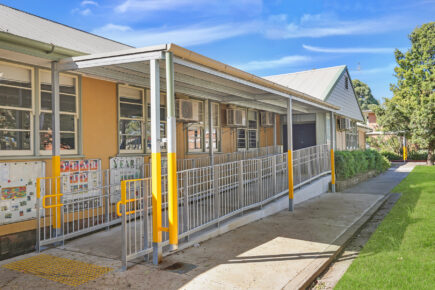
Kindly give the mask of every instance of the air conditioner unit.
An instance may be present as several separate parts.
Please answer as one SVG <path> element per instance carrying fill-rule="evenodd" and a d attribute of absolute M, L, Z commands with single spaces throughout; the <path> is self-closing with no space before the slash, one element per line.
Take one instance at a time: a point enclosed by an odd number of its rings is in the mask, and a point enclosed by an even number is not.
<path fill-rule="evenodd" d="M 246 110 L 240 109 L 228 109 L 226 110 L 227 118 L 227 126 L 246 126 Z"/>
<path fill-rule="evenodd" d="M 339 121 L 339 130 L 350 130 L 351 128 L 351 120 L 347 118 L 339 118 L 338 123 Z"/>
<path fill-rule="evenodd" d="M 177 100 L 177 109 L 176 107 L 177 115 L 177 119 L 181 121 L 190 122 L 198 122 L 202 121 L 202 102 L 198 101 L 190 100 L 179 99 L 181 100 Z"/>
<path fill-rule="evenodd" d="M 272 127 L 274 124 L 274 113 L 270 112 L 260 112 L 260 116 L 261 126 L 264 127 Z"/>

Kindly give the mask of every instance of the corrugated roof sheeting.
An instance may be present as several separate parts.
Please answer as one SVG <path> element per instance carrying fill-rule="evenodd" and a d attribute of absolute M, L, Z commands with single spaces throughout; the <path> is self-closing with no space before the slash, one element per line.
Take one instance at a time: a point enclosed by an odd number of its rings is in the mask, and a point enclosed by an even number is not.
<path fill-rule="evenodd" d="M 33 15 L 5 6 L 0 4 L 0 31 L 30 39 L 46 43 L 50 43 L 68 49 L 90 54 L 95 53 L 108 52 L 130 48 L 132 47 L 101 37 L 61 24 Z"/>
<path fill-rule="evenodd" d="M 300 91 L 324 101 L 328 93 L 328 89 L 331 85 L 336 80 L 338 75 L 345 69 L 345 66 L 337 66 L 333 67 L 319 69 L 315 69 L 306 71 L 277 75 L 268 76 L 264 77 L 264 78 L 290 88 Z"/>

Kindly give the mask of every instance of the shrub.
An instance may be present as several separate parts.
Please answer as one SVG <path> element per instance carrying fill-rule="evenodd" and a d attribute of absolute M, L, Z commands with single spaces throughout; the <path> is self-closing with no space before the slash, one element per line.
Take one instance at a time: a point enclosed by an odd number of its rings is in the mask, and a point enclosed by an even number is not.
<path fill-rule="evenodd" d="M 400 156 L 400 155 L 390 151 L 381 151 L 380 153 L 390 161 L 393 161 L 402 160 L 402 156 Z"/>
<path fill-rule="evenodd" d="M 427 160 L 428 153 L 424 151 L 410 151 L 409 153 L 408 151 L 408 156 L 407 156 L 409 160 Z"/>
<path fill-rule="evenodd" d="M 337 179 L 344 180 L 352 177 L 357 174 L 366 172 L 370 170 L 375 170 L 379 173 L 384 171 L 388 169 L 391 164 L 387 158 L 378 152 L 374 150 L 367 150 L 341 151 L 335 151 L 335 166 Z"/>

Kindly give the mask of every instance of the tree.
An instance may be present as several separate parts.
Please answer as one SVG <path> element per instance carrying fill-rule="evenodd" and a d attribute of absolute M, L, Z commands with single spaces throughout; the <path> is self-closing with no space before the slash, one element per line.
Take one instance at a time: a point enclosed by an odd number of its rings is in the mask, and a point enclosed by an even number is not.
<path fill-rule="evenodd" d="M 358 101 L 362 110 L 366 110 L 369 109 L 369 104 L 379 105 L 379 103 L 374 97 L 372 94 L 370 87 L 365 83 L 357 79 L 353 79 L 352 82 L 354 89 L 355 92 L 358 98 Z"/>
<path fill-rule="evenodd" d="M 397 83 L 391 85 L 391 89 L 394 95 L 391 99 L 386 99 L 383 105 L 375 109 L 379 123 L 385 131 L 400 131 L 409 138 L 417 146 L 428 150 L 428 156 L 427 163 L 433 165 L 433 157 L 435 146 L 435 77 L 434 73 L 435 59 L 435 22 L 431 22 L 416 28 L 409 36 L 411 43 L 411 48 L 404 53 L 396 49 L 395 54 L 397 65 L 394 70 L 397 79 Z"/>

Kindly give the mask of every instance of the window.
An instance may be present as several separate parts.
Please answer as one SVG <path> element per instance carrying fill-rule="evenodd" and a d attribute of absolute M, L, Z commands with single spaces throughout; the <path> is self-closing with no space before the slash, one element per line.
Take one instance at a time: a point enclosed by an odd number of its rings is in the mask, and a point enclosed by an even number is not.
<path fill-rule="evenodd" d="M 347 90 L 349 87 L 349 80 L 347 76 L 345 76 L 345 89 Z"/>
<path fill-rule="evenodd" d="M 78 131 L 77 127 L 78 121 L 78 102 L 77 77 L 69 75 L 60 74 L 59 79 L 60 133 L 60 141 L 61 153 L 76 154 L 78 141 L 77 142 Z M 40 71 L 39 77 L 40 79 L 40 104 L 39 123 L 40 149 L 42 154 L 49 154 L 52 149 L 52 98 L 51 71 Z"/>
<path fill-rule="evenodd" d="M 166 125 L 167 121 L 166 112 L 166 97 L 165 95 L 161 95 L 160 102 L 160 137 L 161 139 L 166 138 Z M 147 101 L 147 122 L 146 129 L 147 151 L 151 153 L 151 109 L 150 100 L 148 96 Z M 162 143 L 161 148 L 164 152 L 166 149 L 166 143 Z"/>
<path fill-rule="evenodd" d="M 188 151 L 191 152 L 202 152 L 203 150 L 203 142 L 202 133 L 203 129 L 201 125 L 192 125 L 188 127 L 187 133 L 188 139 L 187 137 L 188 147 Z"/>
<path fill-rule="evenodd" d="M 220 147 L 220 107 L 218 103 L 211 103 L 211 109 L 212 129 L 212 145 L 213 151 L 219 151 Z M 206 150 L 209 150 L 209 128 L 208 123 L 205 130 L 205 138 Z M 208 122 L 208 117 L 207 120 Z"/>
<path fill-rule="evenodd" d="M 143 128 L 145 119 L 144 108 L 144 90 L 137 88 L 123 86 L 119 86 L 118 92 L 119 98 L 119 123 L 118 127 L 119 131 L 119 146 L 120 152 L 128 153 L 143 152 L 144 148 L 143 144 L 144 140 L 144 136 Z"/>
<path fill-rule="evenodd" d="M 358 149 L 358 132 L 356 124 L 356 122 L 352 121 L 351 124 L 351 129 L 347 131 L 346 130 L 345 136 L 346 148 L 347 150 L 351 150 Z"/>
<path fill-rule="evenodd" d="M 32 154 L 33 150 L 33 108 L 33 70 L 27 67 L 9 64 L 0 62 L 0 148 L 1 154 L 12 155 Z"/>
<path fill-rule="evenodd" d="M 237 148 L 240 149 L 247 149 L 258 148 L 258 122 L 259 120 L 258 115 L 259 117 L 258 111 L 250 110 L 248 110 L 248 119 L 247 117 L 248 123 L 246 128 L 238 128 L 237 131 Z"/>

